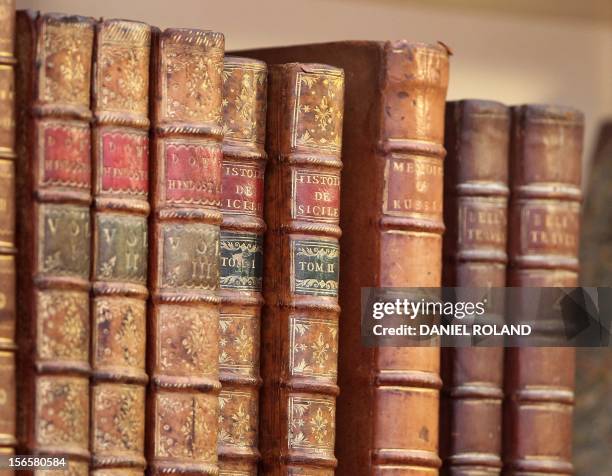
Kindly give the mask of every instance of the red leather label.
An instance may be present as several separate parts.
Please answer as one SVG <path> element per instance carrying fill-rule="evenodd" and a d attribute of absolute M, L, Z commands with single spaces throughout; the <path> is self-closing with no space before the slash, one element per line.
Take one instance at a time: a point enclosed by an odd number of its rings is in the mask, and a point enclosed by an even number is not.
<path fill-rule="evenodd" d="M 233 214 L 242 214 L 258 216 L 262 216 L 263 212 L 263 185 L 264 176 L 260 166 L 252 165 L 237 164 L 225 162 L 223 166 L 222 201 L 222 209 L 224 213 Z"/>
<path fill-rule="evenodd" d="M 102 170 L 100 171 L 102 192 L 126 192 L 139 195 L 146 195 L 148 190 L 148 137 L 146 133 L 107 131 L 101 135 Z"/>
<path fill-rule="evenodd" d="M 165 197 L 167 202 L 178 204 L 207 205 L 219 206 L 221 190 L 221 167 L 222 153 L 220 145 L 211 143 L 207 144 L 182 141 L 168 141 L 165 146 Z"/>
<path fill-rule="evenodd" d="M 296 219 L 309 220 L 337 223 L 339 219 L 340 193 L 340 177 L 339 173 L 315 173 L 310 171 L 298 170 L 294 170 L 292 180 L 292 218 Z"/>
<path fill-rule="evenodd" d="M 89 189 L 91 181 L 90 140 L 90 129 L 88 124 L 75 123 L 71 124 L 51 122 L 42 123 L 43 151 L 41 163 L 42 168 L 40 172 L 43 185 L 60 186 Z"/>
<path fill-rule="evenodd" d="M 523 253 L 534 253 L 576 256 L 578 252 L 578 238 L 580 206 L 575 203 L 562 204 L 562 206 L 542 203 L 542 204 L 533 203 L 524 205 L 521 214 L 521 243 Z"/>
<path fill-rule="evenodd" d="M 437 220 L 441 219 L 443 200 L 443 174 L 442 161 L 436 158 L 420 156 L 413 156 L 394 155 L 386 162 L 383 204 L 383 212 L 390 215 L 411 216 L 422 218 L 428 218 Z"/>

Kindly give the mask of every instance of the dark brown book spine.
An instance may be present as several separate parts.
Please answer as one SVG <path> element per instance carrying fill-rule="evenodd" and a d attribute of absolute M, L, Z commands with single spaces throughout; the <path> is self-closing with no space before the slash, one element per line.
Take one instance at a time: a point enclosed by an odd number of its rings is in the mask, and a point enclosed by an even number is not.
<path fill-rule="evenodd" d="M 90 278 L 91 128 L 90 89 L 94 20 L 89 18 L 19 11 L 17 15 L 17 52 L 18 156 L 17 167 L 19 259 L 18 266 L 18 290 L 20 366 L 19 372 L 20 452 L 38 455 L 65 455 L 70 459 L 66 474 L 87 475 L 89 466 L 89 420 Z"/>
<path fill-rule="evenodd" d="M 148 159 L 148 88 L 151 30 L 147 24 L 118 20 L 107 20 L 97 23 L 94 50 L 94 70 L 92 90 L 92 107 L 95 121 L 92 134 L 93 154 L 93 197 L 92 285 L 93 293 L 91 306 L 92 326 L 91 442 L 93 474 L 104 474 L 110 467 L 127 475 L 142 475 L 146 465 L 144 457 L 145 397 L 147 378 L 145 370 L 147 271 Z"/>
<path fill-rule="evenodd" d="M 513 108 L 510 165 L 511 193 L 509 215 L 509 256 L 508 285 L 530 287 L 572 287 L 577 285 L 578 269 L 578 238 L 580 226 L 581 174 L 581 162 L 583 131 L 583 115 L 574 109 L 551 106 L 528 105 Z M 530 347 L 508 349 L 506 353 L 505 372 L 506 403 L 504 425 L 504 473 L 510 475 L 552 474 L 567 475 L 574 473 L 571 460 L 572 420 L 574 393 L 575 348 Z"/>
<path fill-rule="evenodd" d="M 444 216 L 446 228 L 443 247 L 444 260 L 443 281 L 444 286 L 475 287 L 505 287 L 507 255 L 508 160 L 510 128 L 510 113 L 506 106 L 492 101 L 465 100 L 447 103 L 446 113 L 445 144 L 447 155 L 445 162 L 445 193 Z M 444 385 L 442 397 L 440 445 L 444 473 L 450 475 L 498 475 L 501 470 L 503 375 L 503 361 L 504 349 L 500 347 L 466 348 L 444 348 L 442 352 L 442 373 Z"/>
<path fill-rule="evenodd" d="M 152 473 L 185 472 L 192 474 L 217 474 L 218 394 L 220 389 L 218 360 L 219 340 L 219 239 L 222 156 L 222 88 L 224 37 L 219 33 L 187 29 L 173 29 L 154 34 L 151 70 L 152 132 L 151 155 L 151 215 L 149 249 L 149 288 L 150 292 L 148 346 L 147 356 L 150 381 L 147 406 L 147 450 L 149 469 Z"/>
<path fill-rule="evenodd" d="M 14 454 L 14 449 L 17 443 L 16 436 L 16 425 L 15 332 L 16 321 L 15 296 L 16 289 L 15 266 L 15 160 L 15 95 L 14 66 L 15 0 L 0 0 L 0 216 L 0 454 L 7 455 Z"/>
<path fill-rule="evenodd" d="M 266 108 L 267 98 L 267 68 L 265 63 L 251 59 L 226 56 L 224 64 L 223 98 L 224 128 L 221 208 L 223 213 L 220 244 L 220 283 L 221 293 L 219 365 L 222 388 L 219 399 L 220 411 L 218 445 L 220 476 L 256 475 L 260 456 L 258 448 L 259 419 L 260 355 L 260 320 L 262 303 L 263 245 L 264 222 L 263 218 Z"/>
<path fill-rule="evenodd" d="M 262 326 L 262 365 L 261 444 L 263 473 L 272 475 L 303 474 L 332 475 L 337 464 L 334 453 L 337 384 L 339 247 L 339 209 L 344 77 L 342 70 L 321 64 L 290 63 L 271 67 L 269 85 L 267 151 L 270 158 L 265 182 L 265 215 L 268 229 L 265 242 L 264 293 L 265 302 Z"/>

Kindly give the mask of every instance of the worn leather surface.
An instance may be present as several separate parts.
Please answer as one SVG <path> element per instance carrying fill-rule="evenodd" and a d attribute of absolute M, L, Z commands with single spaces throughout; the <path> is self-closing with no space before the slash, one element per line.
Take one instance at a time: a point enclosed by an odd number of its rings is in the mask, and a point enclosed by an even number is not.
<path fill-rule="evenodd" d="M 94 122 L 92 139 L 93 155 L 93 189 L 92 294 L 91 315 L 92 340 L 91 429 L 92 472 L 102 474 L 111 468 L 126 475 L 142 475 L 146 466 L 144 456 L 146 383 L 145 362 L 146 350 L 147 244 L 149 127 L 148 112 L 149 68 L 151 29 L 147 24 L 118 20 L 104 20 L 96 25 L 92 103 Z"/>
<path fill-rule="evenodd" d="M 0 454 L 13 454 L 17 442 L 16 438 L 15 349 L 15 328 L 16 324 L 15 289 L 15 185 L 15 94 L 14 69 L 15 61 L 14 52 L 15 6 L 14 0 L 0 0 L 0 112 L 0 176 L 0 398 Z M 2 474 L 11 475 L 13 471 L 5 470 Z"/>
<path fill-rule="evenodd" d="M 332 475 L 336 462 L 334 451 L 336 416 L 338 336 L 339 225 L 340 160 L 344 93 L 344 75 L 342 70 L 321 64 L 292 63 L 270 67 L 266 150 L 269 157 L 265 187 L 265 215 L 268 228 L 265 241 L 264 306 L 262 321 L 262 387 L 260 446 L 262 453 L 261 473 L 274 475 L 297 474 Z"/>
<path fill-rule="evenodd" d="M 218 445 L 220 475 L 256 475 L 260 455 L 258 447 L 259 434 L 260 343 L 263 267 L 263 235 L 265 228 L 263 217 L 264 200 L 265 136 L 267 97 L 267 68 L 265 63 L 252 59 L 226 56 L 224 62 L 223 91 L 223 118 L 224 130 L 221 207 L 223 214 L 220 243 L 221 262 L 220 267 L 220 284 L 221 292 L 219 358 L 221 388 Z"/>
<path fill-rule="evenodd" d="M 222 149 L 222 89 L 224 38 L 220 33 L 186 29 L 171 29 L 153 34 L 151 70 L 151 112 L 152 130 L 151 153 L 151 216 L 149 246 L 149 290 L 151 294 L 148 312 L 148 371 L 150 378 L 147 406 L 147 458 L 150 473 L 179 472 L 190 474 L 217 474 L 218 395 L 219 389 L 219 228 L 222 218 L 220 209 Z"/>
<path fill-rule="evenodd" d="M 513 108 L 510 165 L 511 194 L 509 214 L 509 257 L 508 286 L 575 286 L 578 282 L 578 243 L 580 223 L 580 179 L 584 116 L 580 112 L 569 108 L 543 105 L 527 105 Z M 572 414 L 574 397 L 575 348 L 532 347 L 528 348 L 511 348 L 507 350 L 505 367 L 504 472 L 510 475 L 524 475 L 537 473 L 572 474 Z"/>
<path fill-rule="evenodd" d="M 510 127 L 510 113 L 507 107 L 497 102 L 474 100 L 447 102 L 445 137 L 447 155 L 445 163 L 445 193 L 444 214 L 445 220 L 443 281 L 445 286 L 483 287 L 504 287 L 506 280 L 506 265 L 508 186 L 508 162 Z M 450 475 L 499 475 L 501 470 L 503 375 L 503 347 L 473 347 L 442 348 L 442 365 L 443 391 L 441 409 L 441 453 L 443 460 L 443 473 Z"/>
<path fill-rule="evenodd" d="M 438 453 L 439 370 L 440 353 L 438 348 L 394 348 L 374 349 L 362 347 L 360 332 L 360 288 L 368 286 L 439 286 L 441 282 L 443 222 L 442 218 L 444 111 L 449 69 L 448 50 L 440 45 L 411 44 L 405 41 L 390 42 L 343 42 L 240 52 L 273 63 L 294 61 L 320 62 L 343 68 L 346 76 L 346 86 L 342 160 L 343 164 L 340 226 L 343 232 L 340 244 L 342 269 L 340 283 L 339 384 L 341 391 L 337 402 L 336 455 L 338 459 L 338 474 L 405 475 L 436 475 L 440 464 Z"/>
<path fill-rule="evenodd" d="M 34 453 L 40 455 L 64 454 L 70 458 L 65 473 L 87 476 L 90 456 L 89 450 L 90 304 L 90 204 L 91 200 L 90 89 L 94 20 L 90 18 L 20 11 L 17 15 L 17 56 L 18 152 L 17 169 L 19 254 L 18 259 L 18 290 L 20 366 L 19 370 L 20 454 Z"/>

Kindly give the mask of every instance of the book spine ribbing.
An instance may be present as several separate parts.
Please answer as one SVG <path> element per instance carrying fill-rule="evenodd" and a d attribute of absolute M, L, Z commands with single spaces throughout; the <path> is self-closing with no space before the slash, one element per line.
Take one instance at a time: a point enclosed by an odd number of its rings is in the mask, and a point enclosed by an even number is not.
<path fill-rule="evenodd" d="M 438 287 L 441 283 L 442 258 L 443 204 L 444 110 L 449 71 L 449 52 L 441 46 L 412 45 L 406 42 L 389 42 L 384 47 L 384 75 L 381 92 L 380 142 L 376 161 L 383 179 L 378 226 L 378 287 Z M 438 454 L 438 416 L 440 379 L 440 349 L 436 347 L 402 348 L 385 347 L 375 349 L 370 380 L 374 402 L 370 474 L 391 474 L 395 471 L 410 470 L 417 474 L 436 474 L 441 463 Z"/>
<path fill-rule="evenodd" d="M 52 14 L 39 15 L 28 11 L 19 11 L 17 16 L 18 98 L 18 179 L 19 239 L 18 290 L 20 361 L 20 452 L 43 456 L 64 455 L 70 457 L 66 474 L 88 475 L 90 455 L 89 449 L 90 305 L 90 271 L 91 135 L 90 86 L 94 20 L 90 18 Z"/>
<path fill-rule="evenodd" d="M 151 157 L 151 212 L 149 248 L 149 303 L 147 353 L 150 382 L 147 400 L 147 449 L 149 469 L 152 473 L 187 472 L 194 474 L 218 474 L 217 456 L 219 372 L 219 228 L 222 218 L 220 209 L 222 150 L 222 87 L 224 40 L 223 34 L 200 30 L 173 29 L 154 34 L 151 74 L 152 128 Z"/>
<path fill-rule="evenodd" d="M 260 454 L 258 449 L 260 368 L 260 321 L 262 304 L 263 240 L 265 225 L 263 218 L 263 196 L 266 153 L 264 148 L 267 98 L 267 68 L 265 63 L 250 59 L 226 56 L 224 61 L 223 98 L 224 130 L 221 209 L 223 213 L 220 243 L 221 262 L 220 267 L 220 285 L 221 291 L 219 363 L 222 388 L 220 395 L 220 418 L 218 447 L 220 475 L 256 475 Z"/>
<path fill-rule="evenodd" d="M 92 474 L 103 474 L 107 469 L 121 470 L 124 475 L 142 475 L 146 466 L 144 457 L 145 395 L 147 379 L 145 367 L 147 278 L 148 153 L 149 126 L 148 109 L 149 66 L 151 31 L 147 24 L 118 20 L 107 20 L 97 23 L 94 50 L 94 71 L 92 89 L 92 106 L 94 117 L 92 136 L 93 153 L 92 276 L 91 328 L 92 332 L 91 434 Z"/>
<path fill-rule="evenodd" d="M 265 194 L 265 214 L 268 227 L 265 244 L 263 332 L 261 430 L 262 469 L 264 474 L 332 474 L 337 463 L 334 454 L 337 385 L 339 244 L 339 208 L 344 79 L 342 70 L 325 65 L 293 63 L 270 67 L 267 149 L 270 159 L 266 175 Z"/>
<path fill-rule="evenodd" d="M 506 106 L 492 101 L 465 100 L 447 103 L 445 145 L 448 154 L 445 161 L 445 220 L 443 285 L 450 286 L 481 288 L 506 286 L 506 265 L 508 186 L 508 152 L 510 129 L 510 113 Z M 444 384 L 441 409 L 441 452 L 444 474 L 456 476 L 472 474 L 499 475 L 501 470 L 503 378 L 503 361 L 504 349 L 500 347 L 459 347 L 442 349 L 442 372 Z"/>
<path fill-rule="evenodd" d="M 15 263 L 15 158 L 15 84 L 14 69 L 15 65 L 14 46 L 15 20 L 15 0 L 0 0 L 0 112 L 0 186 L 0 454 L 13 455 L 16 444 L 16 384 L 15 371 L 16 361 L 15 357 L 16 347 L 15 341 L 16 311 L 15 294 L 16 290 Z"/>
<path fill-rule="evenodd" d="M 580 225 L 581 177 L 581 159 L 584 122 L 581 112 L 568 108 L 551 106 L 527 105 L 513 108 L 510 165 L 511 191 L 509 213 L 509 257 L 508 286 L 530 287 L 572 287 L 578 284 L 578 242 Z M 540 473 L 567 475 L 573 474 L 571 455 L 574 390 L 575 349 L 568 347 L 507 348 L 505 366 L 505 415 L 504 474 L 519 476 Z"/>

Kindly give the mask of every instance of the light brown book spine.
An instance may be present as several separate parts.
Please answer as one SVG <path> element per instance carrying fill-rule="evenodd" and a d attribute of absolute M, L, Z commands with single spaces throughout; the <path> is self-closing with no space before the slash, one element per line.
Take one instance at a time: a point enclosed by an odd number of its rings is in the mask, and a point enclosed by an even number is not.
<path fill-rule="evenodd" d="M 148 88 L 151 30 L 147 24 L 120 20 L 106 20 L 97 23 L 94 50 L 94 71 L 92 85 L 92 107 L 95 121 L 92 136 L 93 152 L 92 277 L 91 327 L 92 331 L 91 435 L 92 465 L 93 474 L 104 474 L 111 468 L 125 475 L 142 475 L 146 466 L 144 454 L 145 406 L 146 375 L 145 369 L 147 270 L 148 160 Z"/>
<path fill-rule="evenodd" d="M 507 255 L 508 162 L 510 127 L 510 113 L 507 107 L 497 102 L 477 100 L 465 100 L 447 103 L 446 113 L 445 146 L 448 154 L 445 161 L 445 196 L 444 210 L 445 220 L 443 285 L 448 286 L 483 288 L 505 286 Z M 442 349 L 442 373 L 444 384 L 442 399 L 440 444 L 444 473 L 450 475 L 499 475 L 501 468 L 503 377 L 503 361 L 504 349 L 500 347 L 458 347 Z"/>
<path fill-rule="evenodd" d="M 90 455 L 89 449 L 90 305 L 90 269 L 91 135 L 90 86 L 94 20 L 90 18 L 19 11 L 17 15 L 17 52 L 18 156 L 17 167 L 19 259 L 18 266 L 18 290 L 20 366 L 19 373 L 20 453 L 49 456 L 64 455 L 70 459 L 65 474 L 88 475 Z"/>
<path fill-rule="evenodd" d="M 262 473 L 272 475 L 301 474 L 332 475 L 337 464 L 334 454 L 337 385 L 339 245 L 339 209 L 344 77 L 342 70 L 321 64 L 290 63 L 271 67 L 270 72 L 266 150 L 270 158 L 265 182 L 265 215 L 268 228 L 265 242 L 264 291 L 265 304 L 262 325 L 262 377 L 261 431 Z"/>
<path fill-rule="evenodd" d="M 509 258 L 508 285 L 530 287 L 572 287 L 578 285 L 578 242 L 580 226 L 581 176 L 581 161 L 584 120 L 580 112 L 570 108 L 551 106 L 527 105 L 513 108 L 510 165 L 511 195 L 509 213 Z M 505 367 L 504 474 L 519 476 L 538 474 L 572 475 L 573 471 L 571 457 L 573 404 L 574 398 L 575 348 L 527 347 L 507 349 Z"/>
<path fill-rule="evenodd" d="M 441 284 L 442 260 L 443 205 L 444 109 L 448 77 L 448 51 L 441 46 L 413 45 L 403 42 L 385 43 L 381 86 L 380 139 L 372 166 L 381 186 L 376 204 L 377 234 L 374 238 L 378 252 L 375 264 L 378 271 L 376 285 L 382 287 L 435 287 Z M 440 379 L 440 349 L 436 347 L 399 348 L 382 347 L 374 349 L 368 377 L 375 412 L 372 418 L 371 475 L 391 474 L 395 471 L 409 471 L 421 475 L 437 474 L 441 462 L 438 453 L 438 416 Z M 344 365 L 349 366 L 351 359 L 347 353 Z"/>
<path fill-rule="evenodd" d="M 15 263 L 15 158 L 15 94 L 14 69 L 15 65 L 14 48 L 15 18 L 15 0 L 0 0 L 0 112 L 0 176 L 0 454 L 14 454 L 16 443 L 16 416 L 15 339 L 16 311 L 15 294 L 16 290 Z"/>
<path fill-rule="evenodd" d="M 191 474 L 218 474 L 217 456 L 219 372 L 219 226 L 222 220 L 220 208 L 222 149 L 222 88 L 224 37 L 219 33 L 188 29 L 170 29 L 153 35 L 151 71 L 152 131 L 151 156 L 151 215 L 149 247 L 149 290 L 151 294 L 148 319 L 149 324 L 147 357 L 150 381 L 147 406 L 147 450 L 149 470 L 153 474 L 172 472 L 187 472 Z"/>
<path fill-rule="evenodd" d="M 260 321 L 262 304 L 263 240 L 265 225 L 263 218 L 263 190 L 266 155 L 264 148 L 267 98 L 267 68 L 265 63 L 252 59 L 226 56 L 224 61 L 223 98 L 224 128 L 221 208 L 223 213 L 220 243 L 220 286 L 221 290 L 219 362 L 221 382 L 219 436 L 218 446 L 220 475 L 256 475 L 260 454 L 258 449 L 260 368 Z"/>

